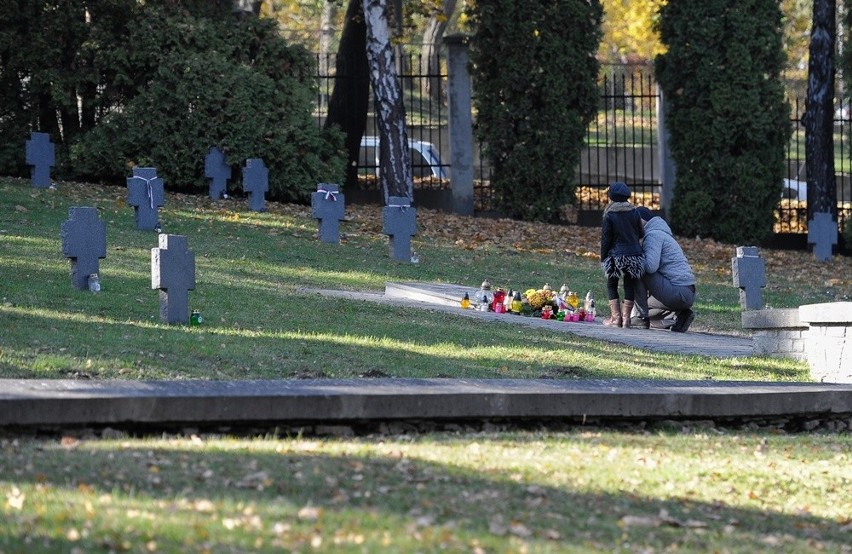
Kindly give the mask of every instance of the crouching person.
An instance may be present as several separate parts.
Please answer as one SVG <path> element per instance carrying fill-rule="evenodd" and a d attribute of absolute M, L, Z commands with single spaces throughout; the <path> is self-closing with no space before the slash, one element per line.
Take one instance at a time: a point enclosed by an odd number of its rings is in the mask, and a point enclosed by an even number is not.
<path fill-rule="evenodd" d="M 695 315 L 692 309 L 696 296 L 695 277 L 682 249 L 675 239 L 669 226 L 661 217 L 654 216 L 648 208 L 638 206 L 636 209 L 644 226 L 643 254 L 645 272 L 637 287 L 632 318 L 635 326 L 649 328 L 653 321 L 654 327 L 668 328 L 674 332 L 687 332 L 694 319 Z"/>

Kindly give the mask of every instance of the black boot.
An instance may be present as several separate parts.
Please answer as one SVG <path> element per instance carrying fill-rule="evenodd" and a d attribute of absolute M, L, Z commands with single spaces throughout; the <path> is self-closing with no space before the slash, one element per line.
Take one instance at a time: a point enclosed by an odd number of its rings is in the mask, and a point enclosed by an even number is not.
<path fill-rule="evenodd" d="M 675 324 L 671 327 L 671 331 L 676 332 L 686 332 L 693 321 L 695 316 L 694 312 L 690 309 L 686 309 L 677 312 Z"/>

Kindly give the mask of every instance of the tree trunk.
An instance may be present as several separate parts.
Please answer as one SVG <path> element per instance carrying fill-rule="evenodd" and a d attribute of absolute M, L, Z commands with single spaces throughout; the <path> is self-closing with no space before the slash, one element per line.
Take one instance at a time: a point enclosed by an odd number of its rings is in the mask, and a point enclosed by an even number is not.
<path fill-rule="evenodd" d="M 330 75 L 329 58 L 331 50 L 331 43 L 334 36 L 333 22 L 336 16 L 337 10 L 337 4 L 332 0 L 325 0 L 321 13 L 320 28 L 318 63 L 318 74 L 322 76 L 326 76 Z M 319 105 L 320 111 L 327 111 L 328 102 L 327 87 L 322 87 L 320 91 Z"/>
<path fill-rule="evenodd" d="M 320 66 L 320 75 L 329 75 L 328 58 L 331 48 L 331 44 L 334 34 L 333 24 L 337 11 L 337 4 L 332 0 L 326 0 L 323 5 L 321 14 L 320 29 L 319 48 L 320 58 L 319 62 Z"/>
<path fill-rule="evenodd" d="M 363 0 L 364 15 L 367 26 L 367 56 L 369 61 L 371 83 L 373 87 L 377 124 L 380 140 L 380 163 L 379 180 L 386 204 L 389 196 L 405 196 L 413 201 L 413 185 L 405 122 L 405 111 L 401 90 L 394 63 L 393 51 L 390 39 L 386 0 Z"/>
<path fill-rule="evenodd" d="M 457 0 L 444 0 L 441 13 L 432 16 L 427 24 L 422 40 L 423 46 L 420 68 L 421 75 L 425 77 L 421 81 L 423 87 L 421 92 L 435 102 L 441 102 L 443 98 L 442 82 L 440 75 L 439 56 L 441 41 L 450 19 L 456 8 Z"/>
<path fill-rule="evenodd" d="M 334 88 L 331 95 L 327 117 L 324 124 L 325 129 L 337 125 L 345 134 L 345 146 L 348 160 L 346 174 L 345 187 L 351 190 L 357 189 L 358 183 L 357 172 L 361 138 L 365 132 L 369 98 L 368 65 L 366 51 L 366 26 L 362 9 L 361 0 L 349 0 L 342 33 L 336 59 L 336 70 Z"/>
<path fill-rule="evenodd" d="M 807 221 L 813 220 L 813 213 L 831 213 L 836 220 L 836 182 L 834 166 L 833 130 L 834 120 L 833 108 L 834 100 L 835 76 L 834 52 L 836 39 L 835 0 L 815 0 L 813 6 L 813 19 L 810 43 L 806 111 L 803 117 L 806 136 L 805 142 L 807 181 Z"/>

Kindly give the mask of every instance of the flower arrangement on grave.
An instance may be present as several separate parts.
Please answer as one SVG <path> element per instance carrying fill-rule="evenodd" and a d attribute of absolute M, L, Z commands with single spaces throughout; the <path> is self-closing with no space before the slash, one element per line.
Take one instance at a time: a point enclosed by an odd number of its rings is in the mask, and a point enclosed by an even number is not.
<path fill-rule="evenodd" d="M 547 283 L 540 289 L 529 289 L 523 293 L 523 304 L 529 308 L 529 313 L 523 312 L 526 315 L 531 315 L 534 317 L 541 317 L 543 308 L 548 305 L 552 314 L 556 314 L 559 308 L 557 301 L 557 296 Z"/>

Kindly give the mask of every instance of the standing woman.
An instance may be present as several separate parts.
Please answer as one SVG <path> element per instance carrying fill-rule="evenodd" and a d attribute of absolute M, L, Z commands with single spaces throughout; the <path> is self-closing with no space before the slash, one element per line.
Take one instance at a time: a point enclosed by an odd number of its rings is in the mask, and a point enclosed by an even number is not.
<path fill-rule="evenodd" d="M 645 233 L 641 220 L 633 205 L 628 200 L 632 192 L 624 182 L 616 182 L 611 185 L 608 191 L 608 195 L 611 201 L 605 208 L 602 225 L 600 259 L 607 281 L 607 288 L 611 317 L 603 321 L 603 325 L 630 328 L 630 315 L 634 304 L 636 283 L 643 275 L 644 259 L 641 241 Z M 620 304 L 618 287 L 619 280 L 623 280 L 624 302 Z"/>

